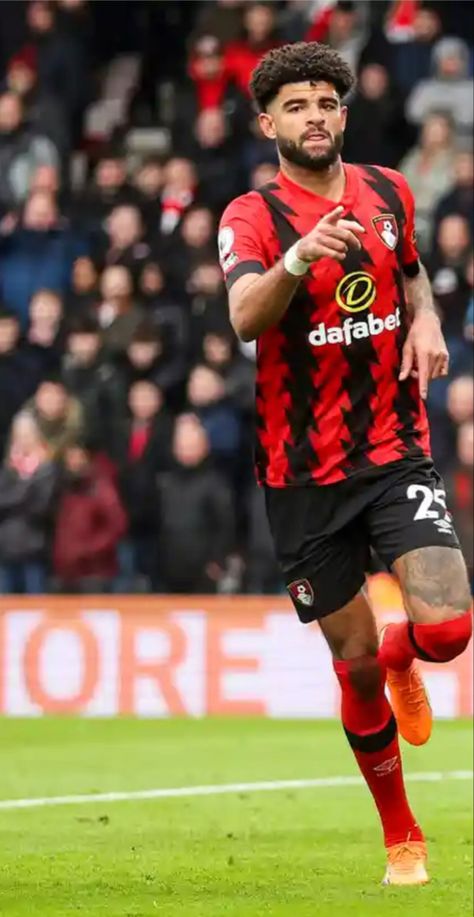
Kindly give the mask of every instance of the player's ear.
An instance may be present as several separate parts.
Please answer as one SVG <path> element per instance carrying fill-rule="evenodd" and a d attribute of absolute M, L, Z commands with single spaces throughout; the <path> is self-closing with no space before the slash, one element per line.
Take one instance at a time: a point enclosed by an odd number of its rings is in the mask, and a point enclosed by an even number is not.
<path fill-rule="evenodd" d="M 348 110 L 347 106 L 341 106 L 341 123 L 342 131 L 344 131 L 346 127 Z"/>
<path fill-rule="evenodd" d="M 276 131 L 273 117 L 267 112 L 262 112 L 264 113 L 259 113 L 258 118 L 260 128 L 265 137 L 272 140 L 276 139 Z"/>

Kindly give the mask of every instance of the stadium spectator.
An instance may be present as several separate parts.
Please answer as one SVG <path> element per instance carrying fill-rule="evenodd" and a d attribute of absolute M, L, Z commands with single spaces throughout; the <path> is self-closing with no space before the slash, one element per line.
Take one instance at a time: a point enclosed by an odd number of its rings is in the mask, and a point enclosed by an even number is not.
<path fill-rule="evenodd" d="M 210 208 L 196 203 L 189 208 L 183 218 L 175 237 L 167 258 L 170 281 L 175 289 L 180 293 L 184 291 L 188 279 L 194 267 L 198 265 L 208 258 L 215 258 L 215 218 Z M 183 263 L 186 267 L 183 272 Z"/>
<path fill-rule="evenodd" d="M 244 39 L 229 43 L 224 50 L 224 67 L 230 81 L 246 96 L 249 92 L 249 81 L 252 72 L 263 54 L 279 43 L 277 31 L 276 9 L 272 3 L 264 2 L 252 2 L 244 4 L 243 11 L 243 27 L 245 35 Z"/>
<path fill-rule="evenodd" d="M 275 154 L 274 144 L 261 134 L 257 117 L 253 116 L 249 120 L 242 144 L 242 150 L 241 154 L 244 171 L 250 185 L 250 177 L 254 169 L 262 163 L 274 163 L 278 168 L 278 160 Z"/>
<path fill-rule="evenodd" d="M 438 201 L 452 186 L 454 175 L 453 167 L 454 151 L 451 121 L 446 115 L 432 113 L 425 120 L 422 129 L 419 144 L 406 155 L 400 164 L 400 168 L 412 188 L 417 203 L 416 214 L 416 223 L 417 241 L 421 252 L 425 254 L 429 251 L 432 237 L 432 224 L 435 208 Z"/>
<path fill-rule="evenodd" d="M 140 201 L 139 193 L 128 181 L 126 160 L 121 154 L 111 152 L 107 155 L 102 156 L 96 164 L 91 182 L 88 187 L 75 196 L 73 204 L 75 215 L 85 229 L 94 235 L 99 235 L 103 227 L 104 221 L 114 208 L 123 205 L 138 205 Z"/>
<path fill-rule="evenodd" d="M 168 405 L 178 405 L 182 399 L 187 367 L 185 360 L 185 355 L 178 347 L 174 348 L 172 337 L 168 334 L 166 342 L 157 324 L 153 324 L 148 320 L 144 320 L 135 330 L 123 356 L 117 363 L 122 377 L 123 391 L 127 391 L 134 382 L 143 380 L 150 381 L 159 387 L 165 396 Z"/>
<path fill-rule="evenodd" d="M 0 285 L 5 303 L 17 313 L 24 328 L 27 324 L 29 303 L 34 293 L 40 289 L 48 289 L 64 296 L 69 290 L 73 263 L 86 247 L 84 243 L 59 216 L 54 198 L 49 192 L 37 191 L 30 196 L 25 206 L 22 220 L 7 226 L 8 232 L 0 235 Z"/>
<path fill-rule="evenodd" d="M 142 162 L 132 174 L 132 185 L 139 195 L 137 199 L 146 229 L 146 235 L 154 239 L 159 231 L 161 208 L 161 194 L 165 179 L 164 167 L 161 161 L 154 157 L 149 157 Z"/>
<path fill-rule="evenodd" d="M 457 377 L 450 385 L 448 389 L 447 405 L 448 413 L 455 424 L 459 425 L 473 420 L 474 412 L 474 391 L 472 383 L 472 378 L 467 375 Z"/>
<path fill-rule="evenodd" d="M 63 317 L 63 306 L 61 297 L 54 291 L 46 289 L 40 289 L 31 298 L 29 310 L 28 341 L 32 344 L 45 348 L 59 348 L 61 343 L 59 339 Z"/>
<path fill-rule="evenodd" d="M 39 365 L 34 353 L 27 343 L 21 339 L 21 329 L 17 316 L 9 310 L 2 308 L 0 312 L 0 391 L 1 395 L 0 402 L 0 461 L 3 460 L 12 420 L 23 405 L 34 393 L 42 377 L 43 367 Z"/>
<path fill-rule="evenodd" d="M 439 200 L 434 217 L 434 231 L 436 235 L 440 221 L 446 216 L 457 214 L 463 217 L 469 224 L 472 238 L 474 238 L 474 158 L 472 150 L 459 150 L 455 156 L 454 169 L 454 183 L 444 196 Z"/>
<path fill-rule="evenodd" d="M 443 37 L 435 46 L 432 53 L 433 76 L 418 83 L 409 96 L 406 108 L 408 119 L 416 124 L 422 124 L 429 115 L 437 111 L 449 112 L 457 131 L 461 133 L 469 134 L 473 125 L 473 82 L 469 75 L 469 47 L 462 39 L 451 37 Z"/>
<path fill-rule="evenodd" d="M 378 62 L 365 65 L 360 72 L 358 86 L 350 102 L 350 114 L 344 140 L 344 151 L 346 159 L 355 162 L 363 162 L 369 145 L 371 152 L 372 161 L 394 168 L 408 147 L 408 136 L 407 125 L 404 117 L 402 100 L 397 91 L 391 84 L 388 70 Z"/>
<path fill-rule="evenodd" d="M 219 373 L 225 384 L 225 393 L 242 412 L 250 418 L 252 414 L 255 392 L 255 365 L 239 352 L 236 339 L 230 329 L 222 330 L 213 329 L 207 332 L 204 336 L 202 346 L 202 357 L 208 367 Z"/>
<path fill-rule="evenodd" d="M 76 441 L 83 431 L 83 414 L 79 401 L 69 394 L 58 376 L 54 374 L 50 378 L 46 378 L 41 381 L 32 399 L 25 404 L 23 411 L 33 418 L 41 435 L 46 443 L 50 453 L 54 459 L 62 457 L 67 447 Z"/>
<path fill-rule="evenodd" d="M 159 580 L 157 561 L 158 518 L 157 509 L 157 475 L 171 469 L 171 445 L 173 429 L 172 417 L 166 409 L 162 392 L 153 381 L 144 379 L 131 384 L 128 394 L 129 416 L 121 426 L 118 455 L 120 471 L 120 489 L 129 524 L 127 541 L 122 544 L 120 549 L 121 571 L 121 589 L 125 591 L 133 590 L 135 576 L 145 577 L 149 588 L 158 588 Z"/>
<path fill-rule="evenodd" d="M 194 28 L 194 33 L 197 37 L 204 36 L 215 36 L 224 45 L 239 39 L 242 31 L 242 0 L 210 0 L 212 1 L 201 5 Z"/>
<path fill-rule="evenodd" d="M 165 179 L 161 197 L 161 209 L 160 232 L 165 236 L 169 236 L 177 228 L 185 212 L 195 199 L 197 187 L 197 175 L 194 163 L 186 158 L 174 157 L 168 161 L 165 167 Z"/>
<path fill-rule="evenodd" d="M 46 136 L 53 143 L 61 158 L 67 154 L 71 145 L 71 138 L 68 126 L 63 116 L 63 111 L 55 95 L 41 89 L 38 80 L 38 75 L 33 54 L 21 53 L 10 59 L 6 75 L 6 86 L 8 90 L 14 93 L 22 100 L 25 120 L 35 133 Z"/>
<path fill-rule="evenodd" d="M 24 202 L 28 194 L 31 178 L 39 165 L 50 165 L 57 166 L 59 162 L 58 152 L 53 142 L 45 134 L 37 132 L 24 121 L 23 103 L 20 96 L 11 91 L 0 94 L 0 215 L 16 207 Z"/>
<path fill-rule="evenodd" d="M 219 266 L 214 259 L 209 259 L 196 266 L 188 278 L 187 291 L 190 296 L 191 326 L 191 353 L 199 353 L 204 333 L 211 327 L 220 327 L 224 317 L 228 318 L 228 311 L 226 307 L 226 295 Z"/>
<path fill-rule="evenodd" d="M 336 49 L 355 72 L 367 36 L 364 22 L 361 14 L 360 5 L 350 0 L 339 0 L 338 3 L 316 6 L 314 19 L 304 37 L 306 41 L 321 41 Z"/>
<path fill-rule="evenodd" d="M 39 86 L 41 90 L 56 97 L 61 103 L 63 114 L 71 130 L 73 136 L 77 136 L 84 107 L 91 94 L 89 47 L 77 25 L 73 28 L 65 27 L 68 20 L 64 10 L 60 17 L 54 5 L 44 0 L 32 0 L 27 7 L 27 23 L 29 30 L 28 42 L 24 50 L 35 55 L 37 65 Z"/>
<path fill-rule="evenodd" d="M 162 587 L 165 591 L 182 593 L 199 592 L 215 592 L 224 573 L 227 559 L 233 547 L 234 531 L 231 496 L 229 488 L 210 463 L 208 438 L 202 425 L 194 415 L 181 415 L 176 422 L 173 439 L 173 454 L 175 465 L 173 470 L 159 477 L 159 522 L 158 563 Z"/>
<path fill-rule="evenodd" d="M 126 517 L 116 488 L 110 476 L 103 471 L 86 442 L 78 440 L 67 447 L 64 454 L 65 480 L 62 494 L 59 500 L 54 537 L 53 558 L 57 592 L 88 594 L 110 591 L 118 569 L 118 545 L 126 530 Z"/>
<path fill-rule="evenodd" d="M 201 364 L 194 367 L 189 377 L 187 392 L 188 407 L 199 419 L 207 435 L 209 442 L 210 452 L 217 466 L 230 477 L 233 475 L 242 437 L 242 425 L 239 413 L 233 400 L 228 396 L 224 380 L 218 372 L 205 365 Z"/>
<path fill-rule="evenodd" d="M 95 261 L 109 265 L 122 265 L 128 268 L 134 278 L 135 278 L 144 262 L 150 255 L 150 247 L 144 238 L 144 228 L 140 211 L 137 207 L 129 205 L 120 205 L 112 210 L 106 221 L 106 241 L 102 251 L 96 252 Z"/>
<path fill-rule="evenodd" d="M 68 327 L 65 350 L 62 366 L 61 379 L 66 389 L 81 405 L 83 416 L 83 425 L 88 441 L 108 452 L 112 451 L 121 417 L 125 412 L 120 381 L 117 371 L 114 366 L 102 360 L 102 341 L 100 327 L 95 317 L 88 313 L 71 320 Z"/>
<path fill-rule="evenodd" d="M 434 45 L 440 36 L 442 27 L 441 19 L 438 11 L 434 8 L 419 6 L 414 15 L 412 35 L 403 36 L 402 40 L 393 40 L 390 49 L 390 59 L 393 63 L 393 72 L 396 83 L 404 93 L 409 93 L 412 87 L 429 78 Z"/>
<path fill-rule="evenodd" d="M 144 317 L 143 311 L 135 301 L 133 297 L 133 285 L 131 272 L 124 266 L 116 265 L 105 268 L 102 274 L 100 287 L 101 301 L 98 307 L 98 318 L 103 332 L 104 354 L 111 357 L 118 355 L 126 351 L 136 329 Z"/>
<path fill-rule="evenodd" d="M 57 471 L 50 455 L 48 447 L 30 414 L 18 414 L 13 424 L 10 444 L 5 462 L 0 471 L 0 593 L 41 594 L 46 593 L 49 539 L 57 480 Z"/>
<path fill-rule="evenodd" d="M 445 336 L 451 340 L 455 337 L 461 342 L 464 318 L 469 299 L 470 290 L 466 276 L 466 268 L 471 242 L 468 222 L 461 216 L 454 213 L 443 218 L 438 227 L 435 250 L 429 267 L 433 290 L 442 319 Z"/>
<path fill-rule="evenodd" d="M 235 139 L 230 134 L 228 121 L 223 108 L 213 108 L 207 107 L 198 114 L 194 124 L 194 131 L 185 151 L 196 164 L 198 176 L 200 197 L 216 210 L 220 210 L 226 201 L 241 190 L 238 159 Z"/>
<path fill-rule="evenodd" d="M 70 290 L 66 298 L 66 311 L 68 315 L 73 315 L 92 310 L 100 300 L 99 279 L 99 272 L 92 259 L 87 256 L 81 256 L 74 261 L 71 277 Z"/>
<path fill-rule="evenodd" d="M 192 46 L 188 64 L 188 71 L 189 81 L 183 86 L 178 94 L 178 106 L 176 126 L 177 131 L 183 127 L 185 117 L 190 117 L 193 122 L 200 113 L 209 109 L 220 109 L 224 102 L 229 82 L 229 76 L 226 69 L 221 45 L 214 33 L 210 32 L 199 37 Z"/>

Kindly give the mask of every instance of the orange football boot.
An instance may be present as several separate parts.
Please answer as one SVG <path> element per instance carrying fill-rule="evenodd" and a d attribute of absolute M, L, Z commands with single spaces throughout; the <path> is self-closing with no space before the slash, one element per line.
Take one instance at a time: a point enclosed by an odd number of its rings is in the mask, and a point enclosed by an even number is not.
<path fill-rule="evenodd" d="M 387 681 L 393 710 L 400 734 L 410 745 L 419 746 L 424 744 L 429 740 L 432 730 L 433 718 L 432 711 L 423 679 L 415 659 L 406 670 L 398 671 L 387 667 Z M 381 641 L 383 645 L 384 636 L 391 625 L 384 626 L 381 632 Z"/>
<path fill-rule="evenodd" d="M 404 886 L 423 885 L 429 882 L 429 877 L 426 869 L 427 853 L 425 842 L 407 840 L 403 843 L 392 846 L 387 849 L 388 864 L 385 876 L 382 883 L 384 885 Z"/>

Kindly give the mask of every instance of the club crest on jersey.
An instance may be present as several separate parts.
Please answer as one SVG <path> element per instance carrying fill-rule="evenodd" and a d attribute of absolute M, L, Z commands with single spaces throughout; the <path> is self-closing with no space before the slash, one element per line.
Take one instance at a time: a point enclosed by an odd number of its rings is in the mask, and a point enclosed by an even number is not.
<path fill-rule="evenodd" d="M 394 215 L 390 213 L 385 213 L 372 218 L 373 225 L 379 237 L 389 250 L 394 251 L 398 242 L 398 225 Z"/>
<path fill-rule="evenodd" d="M 310 582 L 306 579 L 299 579 L 289 584 L 287 588 L 293 600 L 307 607 L 308 607 L 314 604 L 314 593 Z"/>

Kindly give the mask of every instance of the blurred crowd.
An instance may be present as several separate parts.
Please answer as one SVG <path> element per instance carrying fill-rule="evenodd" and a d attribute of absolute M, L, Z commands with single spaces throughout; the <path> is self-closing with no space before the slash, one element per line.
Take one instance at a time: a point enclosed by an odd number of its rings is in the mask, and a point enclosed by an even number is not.
<path fill-rule="evenodd" d="M 278 169 L 274 146 L 259 135 L 246 84 L 261 53 L 281 43 L 306 39 L 326 42 L 338 49 L 358 73 L 358 86 L 350 99 L 344 158 L 399 168 L 409 181 L 417 200 L 417 236 L 451 352 L 450 376 L 432 385 L 429 401 L 434 457 L 443 475 L 468 561 L 473 557 L 473 197 L 473 60 L 471 3 L 329 2 L 325 0 L 173 2 L 34 1 L 0 4 L 0 569 L 0 592 L 278 592 L 281 587 L 252 465 L 254 346 L 239 344 L 231 330 L 215 242 L 218 217 L 231 198 L 269 180 Z M 111 97 L 104 98 L 104 85 L 114 85 Z M 100 101 L 102 117 L 91 117 Z"/>

